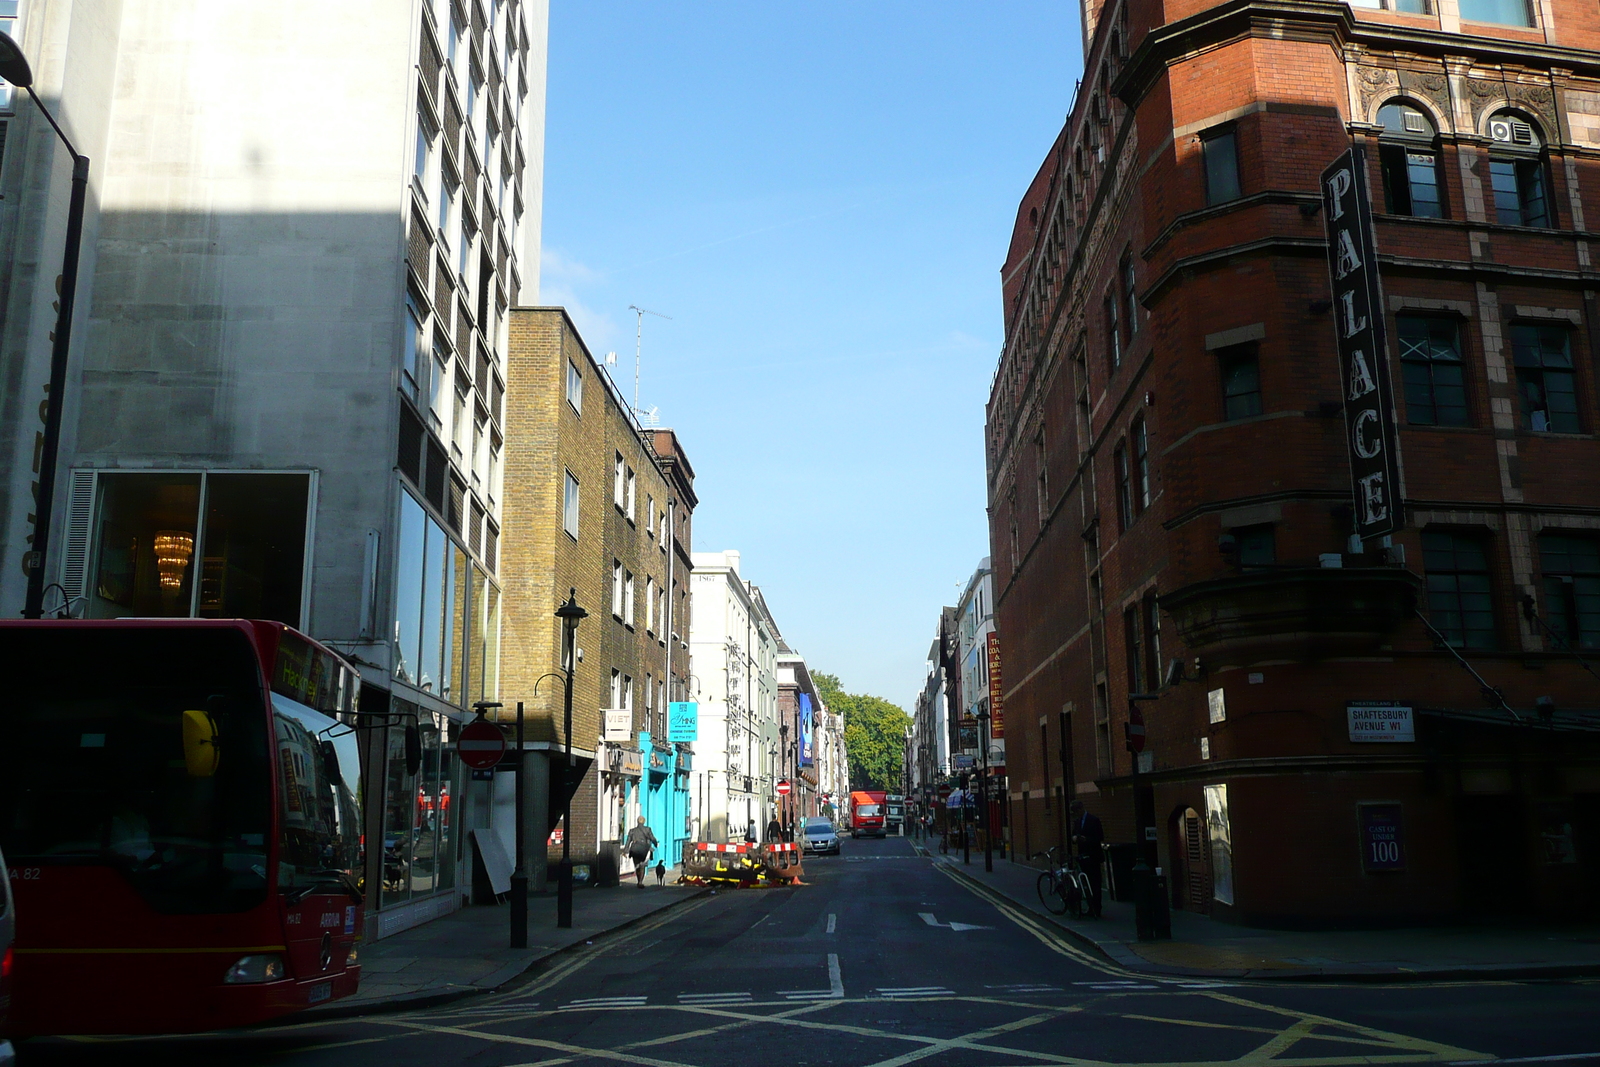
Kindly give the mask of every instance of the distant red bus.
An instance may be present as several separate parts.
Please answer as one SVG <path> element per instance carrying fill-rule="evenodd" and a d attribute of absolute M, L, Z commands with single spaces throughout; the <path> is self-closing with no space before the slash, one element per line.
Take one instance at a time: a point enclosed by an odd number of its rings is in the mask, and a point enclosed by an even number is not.
<path fill-rule="evenodd" d="M 190 1032 L 249 1024 L 354 993 L 361 977 L 356 951 L 363 920 L 359 749 L 355 733 L 359 676 L 341 657 L 282 624 L 258 620 L 0 621 L 0 676 L 6 679 L 0 710 L 0 845 L 10 869 L 17 921 L 10 1026 L 14 1035 Z"/>

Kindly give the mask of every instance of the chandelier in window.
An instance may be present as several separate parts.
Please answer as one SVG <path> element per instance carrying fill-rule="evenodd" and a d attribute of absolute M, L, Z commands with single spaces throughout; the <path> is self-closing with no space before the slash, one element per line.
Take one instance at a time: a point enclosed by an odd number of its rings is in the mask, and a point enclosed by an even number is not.
<path fill-rule="evenodd" d="M 192 557 L 194 545 L 194 537 L 185 531 L 163 530 L 155 534 L 153 544 L 159 575 L 159 584 L 163 591 L 176 591 L 181 587 L 184 574 Z"/>

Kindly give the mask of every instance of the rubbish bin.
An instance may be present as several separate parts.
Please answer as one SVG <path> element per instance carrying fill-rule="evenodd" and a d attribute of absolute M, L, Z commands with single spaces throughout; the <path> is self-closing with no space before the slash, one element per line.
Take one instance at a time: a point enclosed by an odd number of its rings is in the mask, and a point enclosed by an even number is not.
<path fill-rule="evenodd" d="M 1111 899 L 1120 902 L 1132 902 L 1135 898 L 1132 871 L 1138 861 L 1139 847 L 1134 842 L 1125 844 L 1109 844 L 1104 846 L 1111 885 Z"/>

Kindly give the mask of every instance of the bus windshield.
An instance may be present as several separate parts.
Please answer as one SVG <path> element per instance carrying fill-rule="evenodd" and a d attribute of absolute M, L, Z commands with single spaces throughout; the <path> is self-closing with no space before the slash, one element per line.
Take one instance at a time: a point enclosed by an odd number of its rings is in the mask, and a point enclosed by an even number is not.
<path fill-rule="evenodd" d="M 247 911 L 266 899 L 270 824 L 270 769 L 261 669 L 248 635 L 238 629 L 161 627 L 77 627 L 66 625 L 8 628 L 0 636 L 0 675 L 7 679 L 7 698 L 0 702 L 0 849 L 12 864 L 109 866 L 119 871 L 151 909 L 166 915 Z M 215 725 L 216 769 L 209 777 L 189 774 L 183 744 L 184 711 L 203 710 Z"/>

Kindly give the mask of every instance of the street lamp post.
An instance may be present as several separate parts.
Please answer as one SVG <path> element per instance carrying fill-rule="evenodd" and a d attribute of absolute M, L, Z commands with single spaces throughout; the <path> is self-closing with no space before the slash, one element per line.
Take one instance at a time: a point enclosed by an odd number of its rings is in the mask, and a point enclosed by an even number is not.
<path fill-rule="evenodd" d="M 987 797 L 988 775 L 989 723 L 991 716 L 987 706 L 982 705 L 978 714 L 980 744 L 982 759 L 982 770 L 980 780 L 980 807 L 983 829 L 985 836 L 985 872 L 993 872 L 992 828 Z"/>
<path fill-rule="evenodd" d="M 90 160 L 78 152 L 34 90 L 32 71 L 18 44 L 8 35 L 0 32 L 0 78 L 26 90 L 72 157 L 73 172 L 55 330 L 53 338 L 44 435 L 40 444 L 34 532 L 30 551 L 24 556 L 27 578 L 24 618 L 42 619 L 46 568 L 50 534 L 67 369 Z"/>
<path fill-rule="evenodd" d="M 782 723 L 779 728 L 781 761 L 779 761 L 780 777 L 790 780 L 791 795 L 795 784 L 788 774 L 788 738 L 789 728 L 787 723 Z M 789 796 L 784 796 L 779 798 L 780 808 L 780 821 L 786 830 L 791 824 L 791 818 L 793 806 Z"/>
<path fill-rule="evenodd" d="M 564 743 L 565 761 L 562 786 L 563 809 L 562 820 L 562 856 L 558 876 L 558 909 L 557 924 L 559 928 L 572 928 L 572 865 L 570 857 L 571 828 L 570 821 L 573 784 L 572 726 L 573 690 L 575 667 L 575 636 L 578 624 L 589 614 L 575 601 L 575 588 L 570 588 L 568 600 L 554 613 L 563 623 L 563 653 L 565 674 L 564 697 Z"/>

